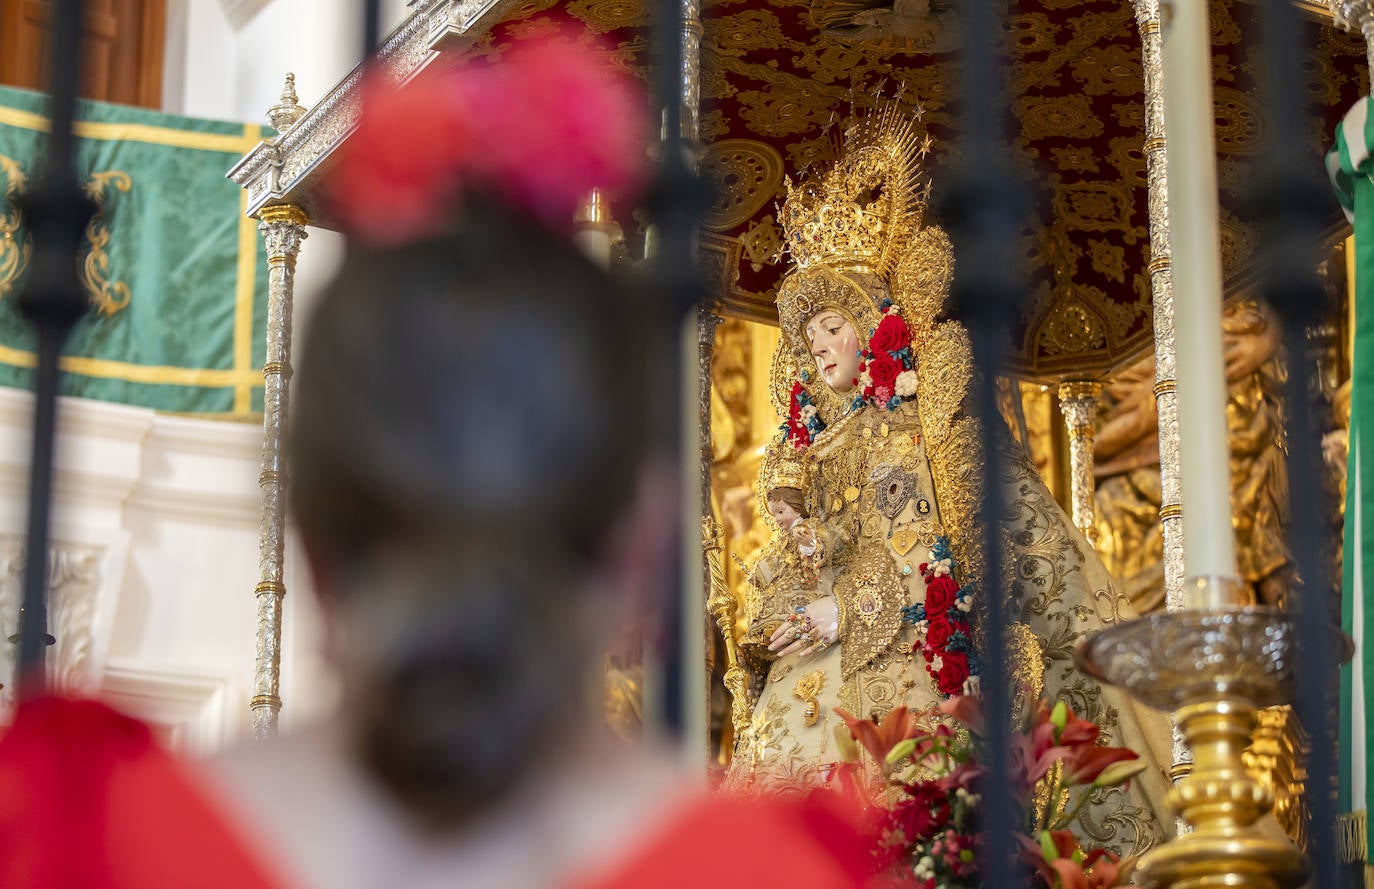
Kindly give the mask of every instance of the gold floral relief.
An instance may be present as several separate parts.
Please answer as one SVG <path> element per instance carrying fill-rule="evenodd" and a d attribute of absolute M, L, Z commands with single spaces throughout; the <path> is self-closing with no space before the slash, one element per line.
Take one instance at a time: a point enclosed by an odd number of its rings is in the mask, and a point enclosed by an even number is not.
<path fill-rule="evenodd" d="M 725 118 L 723 110 L 713 109 L 703 113 L 700 118 L 699 125 L 699 135 L 703 142 L 710 143 L 725 135 L 729 132 L 729 125 Z"/>
<path fill-rule="evenodd" d="M 565 7 L 569 14 L 585 23 L 592 32 L 604 33 L 621 29 L 641 28 L 649 26 L 651 22 L 648 5 L 640 0 L 569 0 Z"/>
<path fill-rule="evenodd" d="M 828 112 L 789 94 L 770 91 L 749 90 L 738 93 L 743 119 L 756 129 L 764 130 L 781 135 L 796 135 L 823 124 Z"/>
<path fill-rule="evenodd" d="M 713 201 L 703 217 L 703 226 L 718 231 L 730 230 L 746 222 L 771 201 L 783 183 L 783 159 L 771 145 L 753 140 L 729 139 L 715 142 L 706 149 L 700 164 L 702 178 L 713 186 Z"/>
<path fill-rule="evenodd" d="M 1236 272 L 1248 263 L 1258 247 L 1258 234 L 1255 229 L 1245 224 L 1233 213 L 1222 207 L 1219 214 L 1223 271 L 1228 274 Z"/>
<path fill-rule="evenodd" d="M 1243 32 L 1230 7 L 1230 2 L 1209 2 L 1208 7 L 1208 13 L 1212 34 L 1212 43 L 1219 45 L 1239 44 L 1243 38 Z"/>
<path fill-rule="evenodd" d="M 1055 195 L 1056 223 L 1088 232 L 1119 232 L 1124 243 L 1131 244 L 1145 234 L 1143 229 L 1138 230 L 1134 222 L 1134 197 L 1130 188 L 1119 182 L 1113 183 L 1092 182 L 1064 183 L 1057 177 L 1051 177 Z"/>
<path fill-rule="evenodd" d="M 1125 136 L 1110 140 L 1107 159 L 1126 179 L 1131 180 L 1139 187 L 1146 187 L 1148 182 L 1146 162 L 1142 140 Z"/>
<path fill-rule="evenodd" d="M 1115 337 L 1122 338 L 1126 333 L 1149 308 L 1147 304 L 1138 301 L 1124 302 L 1107 298 L 1106 294 L 1099 291 L 1097 304 L 1102 306 L 1110 329 Z M 1137 285 L 1141 287 L 1148 287 L 1148 283 L 1143 283 L 1137 278 Z"/>
<path fill-rule="evenodd" d="M 1088 97 L 1081 95 L 1060 97 L 1024 96 L 1017 100 L 1013 107 L 1027 137 L 1036 140 L 1056 137 L 1079 136 L 1089 138 L 1101 136 L 1105 130 L 1105 124 L 1095 115 Z"/>
<path fill-rule="evenodd" d="M 85 192 L 99 208 L 86 227 L 87 250 L 82 265 L 82 281 L 92 304 L 101 315 L 110 316 L 128 307 L 131 297 L 128 285 L 121 281 L 109 281 L 109 257 L 107 251 L 111 235 L 103 214 L 108 189 L 112 188 L 121 192 L 129 192 L 132 187 L 132 180 L 124 171 L 112 170 L 92 173 L 85 185 Z"/>
<path fill-rule="evenodd" d="M 1076 299 L 1057 303 L 1040 332 L 1040 346 L 1045 353 L 1052 355 L 1081 352 L 1102 347 L 1107 342 L 1102 321 L 1088 305 Z"/>
<path fill-rule="evenodd" d="M 1125 266 L 1125 247 L 1110 241 L 1095 239 L 1088 239 L 1089 256 L 1093 269 L 1111 280 L 1124 283 L 1126 271 Z"/>
<path fill-rule="evenodd" d="M 0 299 L 9 294 L 26 268 L 32 254 L 32 245 L 26 241 L 20 242 L 19 234 L 22 223 L 22 216 L 18 203 L 25 190 L 26 176 L 16 160 L 0 154 L 0 172 L 4 177 L 4 189 L 0 192 L 4 197 L 3 212 L 0 212 Z"/>
<path fill-rule="evenodd" d="M 1022 53 L 1029 53 L 1047 51 L 1055 46 L 1062 26 L 1051 19 L 1049 15 L 1042 12 L 1033 12 L 1013 15 L 1009 17 L 1007 25 L 1013 46 Z"/>
<path fill-rule="evenodd" d="M 772 216 L 768 215 L 751 225 L 740 239 L 746 255 L 752 266 L 757 270 L 779 259 L 783 246 L 782 232 L 777 225 Z"/>
<path fill-rule="evenodd" d="M 1138 95 L 1143 79 L 1142 59 L 1138 49 L 1119 44 L 1110 44 L 1090 49 L 1072 63 L 1070 67 L 1074 78 L 1088 95 L 1110 95 L 1131 96 Z"/>
<path fill-rule="evenodd" d="M 1050 152 L 1051 158 L 1057 167 L 1064 170 L 1083 173 L 1097 173 L 1100 169 L 1097 160 L 1097 154 L 1091 147 L 1083 146 L 1071 146 L 1069 147 L 1051 147 Z"/>
<path fill-rule="evenodd" d="M 741 57 L 753 51 L 768 49 L 800 50 L 803 45 L 787 38 L 782 32 L 778 18 L 774 13 L 763 9 L 751 9 L 738 13 L 704 19 L 704 47 L 724 56 Z"/>
<path fill-rule="evenodd" d="M 1216 86 L 1214 90 L 1214 116 L 1216 123 L 1215 134 L 1217 149 L 1220 154 L 1244 155 L 1257 155 L 1265 149 L 1266 135 L 1263 129 L 1264 111 L 1259 102 L 1242 91 L 1230 87 Z"/>

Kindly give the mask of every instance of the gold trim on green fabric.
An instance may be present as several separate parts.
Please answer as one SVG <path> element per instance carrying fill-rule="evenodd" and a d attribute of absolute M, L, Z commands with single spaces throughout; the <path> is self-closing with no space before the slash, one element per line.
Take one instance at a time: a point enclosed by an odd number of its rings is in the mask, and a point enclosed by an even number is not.
<path fill-rule="evenodd" d="M 204 133 L 143 124 L 85 121 L 76 121 L 74 133 L 80 138 L 110 141 L 131 141 L 193 149 L 242 154 L 254 148 L 260 140 L 260 135 L 247 136 L 250 129 L 260 134 L 260 126 L 246 125 L 244 135 Z M 47 133 L 51 123 L 44 115 L 15 108 L 0 106 L 0 124 Z"/>
<path fill-rule="evenodd" d="M 248 197 L 246 189 L 243 194 L 238 231 L 238 265 L 233 348 L 233 366 L 236 371 L 252 371 L 253 308 L 256 283 L 258 234 L 255 220 L 248 216 Z M 239 415 L 250 411 L 253 386 L 252 382 L 237 385 L 235 392 L 234 412 Z M 244 140 L 254 144 L 260 139 L 261 127 L 253 124 L 244 124 Z"/>
<path fill-rule="evenodd" d="M 135 364 L 122 361 L 65 355 L 60 363 L 61 370 L 90 377 L 131 383 L 234 388 L 233 412 L 205 416 L 252 417 L 252 391 L 262 383 L 261 373 L 253 368 L 253 317 L 258 259 L 258 234 L 255 220 L 247 215 L 247 193 L 243 193 L 237 236 L 238 248 L 233 337 L 233 365 L 231 369 L 192 368 Z M 87 139 L 133 141 L 173 147 L 229 153 L 243 153 L 257 145 L 262 139 L 262 126 L 244 123 L 242 135 L 199 133 L 149 125 L 82 121 L 76 124 L 76 136 Z M 0 124 L 47 132 L 48 120 L 38 114 L 0 105 Z M 0 364 L 27 369 L 36 366 L 36 353 L 0 344 Z"/>
<path fill-rule="evenodd" d="M 260 383 L 260 374 L 251 370 L 190 368 L 134 364 L 120 361 L 76 356 L 64 356 L 60 361 L 61 370 L 86 376 L 134 383 L 197 386 L 212 388 L 227 388 L 246 384 L 250 386 Z M 35 352 L 0 345 L 0 363 L 20 368 L 32 368 L 36 366 Z"/>

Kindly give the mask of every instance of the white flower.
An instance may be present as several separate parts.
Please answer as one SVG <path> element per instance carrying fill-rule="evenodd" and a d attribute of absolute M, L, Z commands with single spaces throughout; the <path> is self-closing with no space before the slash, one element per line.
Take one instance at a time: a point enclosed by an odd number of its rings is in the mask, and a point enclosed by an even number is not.
<path fill-rule="evenodd" d="M 803 421 L 808 421 L 817 415 L 818 411 L 815 405 L 807 405 L 801 409 L 800 416 Z"/>
<path fill-rule="evenodd" d="M 957 600 L 956 606 L 961 612 L 968 613 L 972 611 L 972 597 L 967 595 Z"/>
<path fill-rule="evenodd" d="M 942 656 L 937 654 L 933 658 L 931 664 L 931 668 L 937 672 L 943 668 L 943 660 Z"/>
<path fill-rule="evenodd" d="M 919 633 L 924 633 L 928 630 L 929 623 L 926 619 L 915 623 L 914 627 Z"/>
<path fill-rule="evenodd" d="M 981 682 L 979 676 L 973 675 L 966 679 L 962 690 L 965 695 L 977 697 L 981 696 Z"/>
<path fill-rule="evenodd" d="M 948 558 L 943 559 L 936 559 L 930 563 L 929 568 L 934 576 L 949 576 L 952 572 L 952 560 Z"/>
<path fill-rule="evenodd" d="M 917 376 L 914 370 L 907 370 L 899 374 L 895 381 L 895 391 L 897 395 L 905 398 L 914 396 L 917 391 Z"/>
<path fill-rule="evenodd" d="M 866 389 L 873 385 L 871 376 L 867 369 L 860 373 L 858 387 L 861 390 Z"/>

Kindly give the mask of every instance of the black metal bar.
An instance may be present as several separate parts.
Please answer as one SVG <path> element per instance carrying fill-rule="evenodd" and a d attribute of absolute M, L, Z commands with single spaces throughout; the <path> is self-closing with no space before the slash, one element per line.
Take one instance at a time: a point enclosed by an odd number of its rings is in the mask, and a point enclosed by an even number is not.
<path fill-rule="evenodd" d="M 57 425 L 56 402 L 59 380 L 58 358 L 74 326 L 88 306 L 76 276 L 76 253 L 93 208 L 79 186 L 74 166 L 74 135 L 75 105 L 82 63 L 81 38 L 85 9 L 84 0 L 59 0 L 54 10 L 48 70 L 50 131 L 47 140 L 45 165 L 35 188 L 21 205 L 34 248 L 29 277 L 18 299 L 19 307 L 36 330 L 38 343 L 23 602 L 20 619 L 20 651 L 18 677 L 21 691 L 27 698 L 46 690 L 44 651 L 51 639 L 47 631 L 48 550 L 53 459 Z"/>
<path fill-rule="evenodd" d="M 995 378 L 1001 366 L 1007 319 L 1023 295 L 1015 255 L 1007 248 L 1016 242 L 1023 199 L 1020 186 L 1002 167 L 1000 109 L 1005 107 L 999 61 L 1003 9 L 998 0 L 966 0 L 961 95 L 962 135 L 958 168 L 942 203 L 954 245 L 956 260 L 952 294 L 954 311 L 968 326 L 978 372 L 973 403 L 983 427 L 984 473 L 979 525 L 982 535 L 983 565 L 967 567 L 979 571 L 978 594 L 985 598 L 981 671 L 985 720 L 985 777 L 982 783 L 980 814 L 986 841 L 979 854 L 979 872 L 983 886 L 1015 886 L 1017 812 L 1008 763 L 1011 705 L 1007 676 L 1006 629 L 1012 602 L 1003 569 L 1003 548 L 999 530 L 1006 514 Z"/>
<path fill-rule="evenodd" d="M 363 35 L 363 58 L 368 60 L 378 49 L 380 39 L 381 4 L 380 0 L 364 0 Z"/>
<path fill-rule="evenodd" d="M 1285 394 L 1288 423 L 1288 471 L 1290 499 L 1287 538 L 1300 580 L 1289 599 L 1297 625 L 1297 699 L 1294 707 L 1311 743 L 1307 760 L 1307 802 L 1311 820 L 1307 851 L 1313 870 L 1312 886 L 1338 886 L 1335 787 L 1335 736 L 1332 725 L 1333 691 L 1337 688 L 1333 585 L 1326 529 L 1331 504 L 1323 480 L 1306 342 L 1306 331 L 1320 321 L 1329 301 L 1317 271 L 1324 218 L 1332 200 L 1320 174 L 1321 158 L 1308 151 L 1304 122 L 1310 119 L 1302 60 L 1310 51 L 1301 40 L 1306 30 L 1296 8 L 1287 0 L 1263 0 L 1263 54 L 1270 143 L 1252 194 L 1262 236 L 1260 252 L 1266 263 L 1262 295 L 1282 316 L 1288 375 Z"/>
<path fill-rule="evenodd" d="M 695 241 L 702 212 L 705 208 L 700 183 L 688 163 L 682 129 L 682 74 L 685 54 L 682 0 L 656 0 L 654 7 L 654 87 L 656 106 L 662 111 L 662 156 L 649 207 L 658 238 L 653 264 L 653 273 L 662 302 L 663 341 L 671 347 L 681 342 L 682 325 L 703 299 L 704 291 L 696 261 Z M 682 628 L 704 622 L 704 603 L 701 612 L 689 610 L 681 593 L 682 571 L 673 571 L 673 588 L 659 630 L 664 661 L 660 716 L 667 735 L 698 744 L 702 740 L 683 738 L 688 708 L 681 662 Z M 664 451 L 681 466 L 681 445 L 689 431 L 682 399 L 685 390 L 681 362 L 673 362 L 671 371 L 662 382 L 667 396 L 665 403 L 679 406 L 665 426 Z"/>

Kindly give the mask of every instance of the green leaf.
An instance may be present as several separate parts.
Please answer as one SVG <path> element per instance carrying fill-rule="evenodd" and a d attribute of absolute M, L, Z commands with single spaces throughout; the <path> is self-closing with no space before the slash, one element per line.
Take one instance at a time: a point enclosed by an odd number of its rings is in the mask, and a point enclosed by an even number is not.
<path fill-rule="evenodd" d="M 1039 838 L 1042 854 L 1047 862 L 1052 862 L 1058 858 L 1058 851 L 1054 840 L 1049 831 L 1040 831 Z"/>

